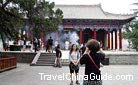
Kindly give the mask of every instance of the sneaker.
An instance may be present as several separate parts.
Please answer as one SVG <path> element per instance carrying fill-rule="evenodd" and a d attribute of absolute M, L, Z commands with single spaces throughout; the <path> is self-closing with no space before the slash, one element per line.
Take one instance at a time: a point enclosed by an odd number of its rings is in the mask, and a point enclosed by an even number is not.
<path fill-rule="evenodd" d="M 79 85 L 81 84 L 79 83 L 77 79 L 76 84 Z"/>
<path fill-rule="evenodd" d="M 73 85 L 73 81 L 71 81 L 70 85 Z"/>

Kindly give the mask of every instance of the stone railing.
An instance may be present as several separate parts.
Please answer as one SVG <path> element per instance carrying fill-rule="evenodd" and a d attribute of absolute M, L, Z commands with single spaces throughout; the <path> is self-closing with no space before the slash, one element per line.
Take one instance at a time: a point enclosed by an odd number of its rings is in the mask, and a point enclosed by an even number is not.
<path fill-rule="evenodd" d="M 41 52 L 38 52 L 34 58 L 31 64 L 29 65 L 35 65 L 37 61 L 41 54 Z"/>

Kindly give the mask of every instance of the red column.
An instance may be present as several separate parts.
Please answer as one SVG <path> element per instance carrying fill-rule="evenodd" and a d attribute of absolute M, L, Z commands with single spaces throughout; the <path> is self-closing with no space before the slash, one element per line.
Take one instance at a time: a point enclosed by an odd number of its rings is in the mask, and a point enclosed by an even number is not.
<path fill-rule="evenodd" d="M 108 29 L 108 49 L 110 49 L 110 29 Z"/>
<path fill-rule="evenodd" d="M 29 29 L 27 38 L 30 40 L 32 40 L 30 38 L 31 34 Z"/>
<path fill-rule="evenodd" d="M 117 49 L 117 30 L 115 30 L 115 49 Z"/>
<path fill-rule="evenodd" d="M 79 34 L 80 38 L 80 44 L 84 43 L 82 41 L 82 29 L 80 27 L 80 36 Z"/>
<path fill-rule="evenodd" d="M 113 51 L 113 30 L 111 33 L 111 48 Z"/>
<path fill-rule="evenodd" d="M 95 40 L 97 36 L 96 32 L 96 29 L 94 27 L 94 38 Z"/>
<path fill-rule="evenodd" d="M 119 49 L 122 50 L 122 32 L 120 28 L 119 31 Z"/>
<path fill-rule="evenodd" d="M 45 45 L 45 32 L 43 30 L 42 34 L 41 39 L 43 43 L 44 47 Z"/>

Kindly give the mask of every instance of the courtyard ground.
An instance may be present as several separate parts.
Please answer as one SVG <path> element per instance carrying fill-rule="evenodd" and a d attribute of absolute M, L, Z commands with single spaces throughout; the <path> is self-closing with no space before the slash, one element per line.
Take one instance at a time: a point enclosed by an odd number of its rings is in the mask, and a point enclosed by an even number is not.
<path fill-rule="evenodd" d="M 68 80 L 69 76 L 69 70 L 68 66 L 64 66 L 61 68 L 57 68 L 49 66 L 29 66 L 29 64 L 24 64 L 18 63 L 18 65 L 16 69 L 14 69 L 4 72 L 0 73 L 0 85 L 69 85 L 70 81 Z M 138 85 L 138 65 L 108 65 L 110 66 L 105 66 L 102 68 L 101 69 L 103 76 L 104 76 L 103 85 Z M 80 75 L 83 75 L 84 73 L 84 67 L 80 67 Z M 82 81 L 80 78 L 80 83 L 82 83 Z M 53 76 L 52 77 L 51 79 L 49 75 Z M 75 79 L 74 81 L 74 85 L 75 85 Z M 44 80 L 44 76 L 45 74 L 45 78 Z M 58 77 L 60 77 L 59 79 L 58 81 Z M 106 76 L 108 77 L 105 77 Z M 50 79 L 52 80 L 49 80 Z"/>

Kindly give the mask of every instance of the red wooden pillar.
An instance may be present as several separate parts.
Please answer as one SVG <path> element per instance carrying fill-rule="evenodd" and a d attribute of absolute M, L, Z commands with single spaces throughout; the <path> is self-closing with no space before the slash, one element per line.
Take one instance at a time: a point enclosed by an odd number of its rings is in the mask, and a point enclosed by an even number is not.
<path fill-rule="evenodd" d="M 108 29 L 108 49 L 110 49 L 110 29 Z"/>
<path fill-rule="evenodd" d="M 115 30 L 115 49 L 117 49 L 117 30 Z"/>
<path fill-rule="evenodd" d="M 41 36 L 41 40 L 42 40 L 44 47 L 45 45 L 45 32 L 43 31 Z"/>
<path fill-rule="evenodd" d="M 31 34 L 29 29 L 27 36 L 28 40 L 32 40 L 30 38 Z"/>
<path fill-rule="evenodd" d="M 41 39 L 42 43 L 44 39 L 43 35 L 44 37 L 44 32 L 42 32 L 41 35 Z M 40 43 L 41 43 L 41 42 L 40 41 Z"/>
<path fill-rule="evenodd" d="M 113 30 L 111 33 L 111 48 L 113 51 Z"/>
<path fill-rule="evenodd" d="M 46 46 L 46 31 L 44 31 L 44 46 Z"/>
<path fill-rule="evenodd" d="M 97 36 L 96 32 L 96 29 L 94 27 L 94 38 L 95 40 Z"/>
<path fill-rule="evenodd" d="M 122 32 L 120 28 L 119 31 L 119 49 L 122 50 Z"/>
<path fill-rule="evenodd" d="M 82 29 L 80 27 L 80 36 L 79 34 L 80 40 L 80 44 L 84 43 L 82 41 Z"/>

